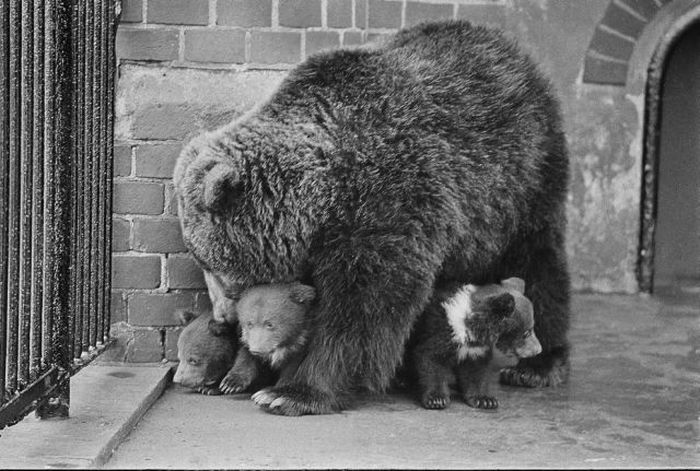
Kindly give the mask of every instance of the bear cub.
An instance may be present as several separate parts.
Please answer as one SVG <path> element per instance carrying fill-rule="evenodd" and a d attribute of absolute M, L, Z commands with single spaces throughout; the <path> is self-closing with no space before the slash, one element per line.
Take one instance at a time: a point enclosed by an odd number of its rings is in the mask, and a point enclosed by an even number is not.
<path fill-rule="evenodd" d="M 198 316 L 191 312 L 184 310 L 178 310 L 175 314 L 177 320 L 185 327 L 179 336 L 177 345 L 179 364 L 172 381 L 207 395 L 217 395 L 221 393 L 217 386 L 226 373 L 233 366 L 238 346 L 238 337 L 235 328 L 231 326 L 227 326 L 214 332 L 208 327 L 213 318 L 212 313 L 202 314 Z"/>
<path fill-rule="evenodd" d="M 227 394 L 242 392 L 249 388 L 256 379 L 269 368 L 278 371 L 280 380 L 288 378 L 293 374 L 302 358 L 309 333 L 309 311 L 316 296 L 315 288 L 296 282 L 285 284 L 272 284 L 255 286 L 244 291 L 236 304 L 236 308 L 241 342 L 235 362 L 220 384 L 221 391 Z"/>
<path fill-rule="evenodd" d="M 487 379 L 488 366 L 493 356 L 494 347 L 507 354 L 512 352 L 519 358 L 527 358 L 539 354 L 542 348 L 533 330 L 534 322 L 532 302 L 524 296 L 525 282 L 518 278 L 509 278 L 498 284 L 476 286 L 471 284 L 461 285 L 454 284 L 436 291 L 436 295 L 420 319 L 415 331 L 418 338 L 413 351 L 413 359 L 421 395 L 421 404 L 428 409 L 444 409 L 450 402 L 449 381 L 455 376 L 464 401 L 471 407 L 486 409 L 498 408 L 498 399 L 488 394 Z"/>

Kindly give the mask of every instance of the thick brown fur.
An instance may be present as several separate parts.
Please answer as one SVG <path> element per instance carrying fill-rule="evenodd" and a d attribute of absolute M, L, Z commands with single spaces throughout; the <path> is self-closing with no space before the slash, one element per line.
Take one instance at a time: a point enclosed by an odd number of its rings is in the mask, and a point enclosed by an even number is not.
<path fill-rule="evenodd" d="M 208 395 L 217 395 L 221 393 L 218 387 L 221 380 L 234 363 L 238 346 L 238 340 L 235 327 L 231 326 L 221 329 L 216 333 L 210 331 L 209 324 L 212 319 L 211 313 L 207 313 L 196 316 L 187 310 L 179 310 L 175 314 L 178 321 L 185 326 L 178 339 L 178 355 L 179 363 L 173 379 L 174 382 Z"/>
<path fill-rule="evenodd" d="M 311 322 L 310 312 L 315 296 L 315 291 L 313 287 L 297 283 L 275 284 L 255 286 L 245 291 L 235 306 L 241 333 L 241 344 L 233 366 L 223 379 L 219 387 L 222 392 L 228 394 L 246 391 L 260 375 L 263 371 L 270 367 L 279 373 L 282 380 L 293 375 L 303 356 Z"/>
<path fill-rule="evenodd" d="M 452 284 L 438 289 L 415 329 L 415 338 L 409 352 L 415 372 L 414 376 L 418 384 L 421 404 L 427 409 L 444 409 L 450 402 L 449 382 L 455 377 L 463 399 L 469 406 L 484 409 L 496 409 L 499 401 L 488 392 L 488 371 L 495 347 L 505 353 L 512 353 L 521 358 L 528 358 L 541 352 L 541 346 L 533 330 L 534 320 L 532 303 L 523 295 L 525 285 L 520 279 L 512 278 L 497 284 L 481 286 Z"/>
<path fill-rule="evenodd" d="M 388 386 L 401 359 L 411 328 L 430 300 L 436 282 L 494 283 L 508 275 L 524 278 L 535 309 L 537 330 L 544 352 L 503 373 L 502 381 L 525 386 L 554 384 L 564 376 L 568 351 L 569 285 L 564 248 L 565 204 L 568 180 L 568 160 L 558 105 L 548 84 L 532 62 L 498 32 L 461 21 L 423 24 L 400 32 L 384 44 L 373 48 L 333 51 L 312 56 L 294 69 L 269 101 L 237 121 L 192 141 L 183 151 L 174 170 L 184 242 L 205 271 L 217 321 L 225 321 L 225 312 L 242 290 L 256 284 L 302 281 L 315 285 L 319 299 L 312 311 L 314 326 L 307 353 L 292 378 L 284 380 L 271 390 L 277 413 L 291 415 L 321 413 L 344 408 L 348 394 L 358 387 L 381 392 Z"/>

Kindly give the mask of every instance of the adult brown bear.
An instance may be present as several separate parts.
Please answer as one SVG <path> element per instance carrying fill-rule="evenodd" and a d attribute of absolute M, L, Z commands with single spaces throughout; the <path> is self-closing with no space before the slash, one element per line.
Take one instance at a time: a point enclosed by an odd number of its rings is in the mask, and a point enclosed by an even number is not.
<path fill-rule="evenodd" d="M 236 319 L 233 301 L 243 288 L 256 284 L 300 280 L 315 285 L 319 297 L 313 313 L 316 325 L 305 356 L 292 380 L 273 387 L 265 404 L 271 412 L 289 415 L 324 413 L 344 408 L 348 393 L 356 389 L 383 390 L 391 381 L 414 323 L 430 299 L 436 284 L 453 280 L 484 284 L 515 276 L 525 280 L 536 314 L 536 332 L 544 352 L 502 372 L 502 382 L 527 386 L 548 385 L 560 381 L 567 370 L 569 310 L 569 285 L 564 248 L 568 159 L 558 106 L 548 84 L 530 59 L 497 32 L 463 22 L 439 22 L 404 30 L 382 45 L 372 48 L 334 51 L 313 56 L 295 68 L 269 100 L 244 117 L 216 131 L 196 138 L 184 150 L 174 171 L 185 244 L 204 269 L 216 317 L 220 321 Z"/>

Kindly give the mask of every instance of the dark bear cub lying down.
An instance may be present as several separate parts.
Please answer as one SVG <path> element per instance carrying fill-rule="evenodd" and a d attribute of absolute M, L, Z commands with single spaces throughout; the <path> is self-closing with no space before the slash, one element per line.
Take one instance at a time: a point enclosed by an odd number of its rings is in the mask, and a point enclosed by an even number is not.
<path fill-rule="evenodd" d="M 241 344 L 234 364 L 221 383 L 220 388 L 222 392 L 228 394 L 242 392 L 248 389 L 260 374 L 270 367 L 279 372 L 281 380 L 288 379 L 295 371 L 302 358 L 309 330 L 308 320 L 308 312 L 316 296 L 314 287 L 299 283 L 257 285 L 245 291 L 236 304 L 236 310 L 241 338 Z"/>
<path fill-rule="evenodd" d="M 488 394 L 487 371 L 493 355 L 494 346 L 505 353 L 513 353 L 519 358 L 528 358 L 541 353 L 541 346 L 534 332 L 534 315 L 532 303 L 524 296 L 525 282 L 518 278 L 509 278 L 498 284 L 480 286 L 454 284 L 436 292 L 435 296 L 416 326 L 415 334 L 417 338 L 412 357 L 420 388 L 422 405 L 429 409 L 444 409 L 450 402 L 449 380 L 455 375 L 464 401 L 473 408 L 494 409 L 498 407 L 498 399 Z"/>
<path fill-rule="evenodd" d="M 185 327 L 178 339 L 178 354 L 179 364 L 173 379 L 174 382 L 208 395 L 220 394 L 218 387 L 220 381 L 233 364 L 238 346 L 238 337 L 235 327 L 227 326 L 214 332 L 208 327 L 213 317 L 211 313 L 204 314 L 197 316 L 191 312 L 184 310 L 178 310 L 175 314 L 177 320 Z"/>

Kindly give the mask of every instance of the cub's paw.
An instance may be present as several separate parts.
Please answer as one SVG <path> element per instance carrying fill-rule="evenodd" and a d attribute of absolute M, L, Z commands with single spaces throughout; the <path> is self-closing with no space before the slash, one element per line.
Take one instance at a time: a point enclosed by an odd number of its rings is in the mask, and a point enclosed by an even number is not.
<path fill-rule="evenodd" d="M 202 386 L 198 388 L 197 387 L 197 392 L 201 393 L 200 394 L 212 396 L 215 395 L 219 395 L 222 393 L 219 389 L 218 387 L 211 385 L 209 386 Z"/>
<path fill-rule="evenodd" d="M 428 391 L 422 396 L 421 403 L 424 408 L 429 409 L 437 410 L 444 409 L 449 405 L 451 401 L 449 395 L 444 394 L 439 391 Z"/>
<path fill-rule="evenodd" d="M 469 396 L 464 396 L 464 399 L 467 405 L 474 408 L 485 409 L 494 409 L 498 408 L 498 401 L 495 397 L 484 395 L 471 395 Z"/>
<path fill-rule="evenodd" d="M 252 378 L 247 378 L 234 372 L 230 371 L 222 380 L 219 386 L 219 388 L 223 394 L 233 394 L 240 393 L 244 391 L 249 387 L 252 382 Z"/>
<path fill-rule="evenodd" d="M 291 416 L 326 414 L 337 412 L 343 408 L 341 403 L 330 395 L 306 385 L 294 384 L 289 385 L 264 388 L 253 395 L 252 400 L 265 411 L 273 414 Z"/>
<path fill-rule="evenodd" d="M 567 380 L 569 371 L 568 366 L 564 365 L 552 368 L 540 368 L 529 366 L 518 366 L 503 368 L 500 372 L 500 383 L 506 385 L 535 388 L 538 387 L 550 387 L 557 386 L 563 383 Z"/>

